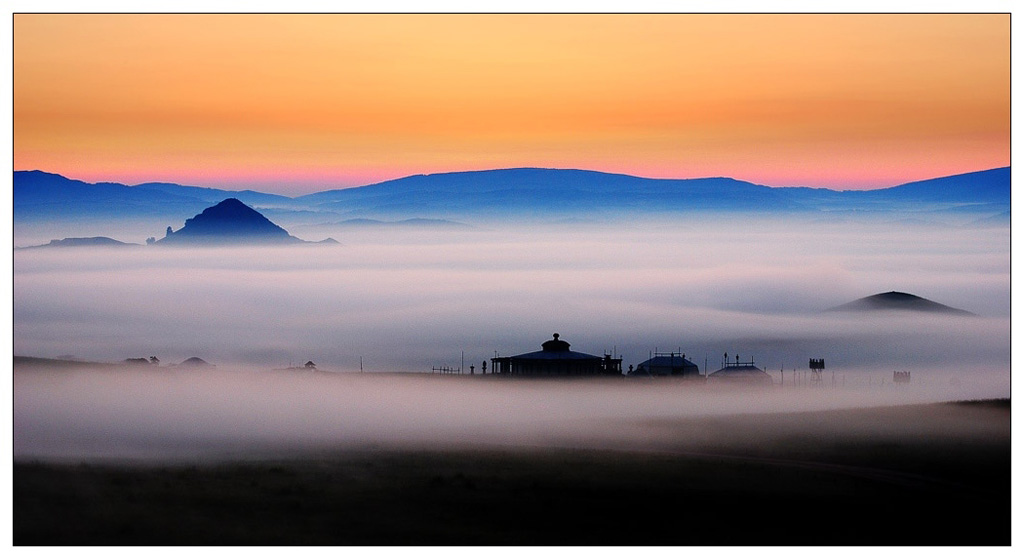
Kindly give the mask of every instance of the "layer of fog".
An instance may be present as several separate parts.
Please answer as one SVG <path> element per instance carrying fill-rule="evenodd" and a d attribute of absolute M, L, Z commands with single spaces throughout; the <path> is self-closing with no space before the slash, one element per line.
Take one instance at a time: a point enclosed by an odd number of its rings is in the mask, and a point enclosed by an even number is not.
<path fill-rule="evenodd" d="M 913 432 L 914 436 L 951 436 L 949 429 L 969 431 L 978 427 L 951 421 L 899 426 L 872 421 L 831 425 L 809 424 L 795 432 L 773 432 L 771 418 L 738 424 L 707 422 L 728 414 L 830 410 L 966 399 L 978 396 L 978 387 L 969 380 L 961 385 L 918 379 L 907 385 L 849 379 L 840 384 L 817 387 L 791 385 L 754 390 L 699 385 L 674 379 L 579 379 L 572 381 L 371 373 L 150 370 L 50 370 L 34 367 L 15 371 L 14 456 L 18 459 L 67 460 L 225 460 L 306 456 L 315 453 L 402 447 L 483 445 L 516 448 L 544 446 L 654 451 L 684 449 L 706 452 L 730 451 L 732 444 L 746 452 L 768 442 L 769 437 L 828 436 L 830 432 L 866 438 Z M 987 435 L 984 425 L 976 434 Z M 936 420 L 946 417 L 940 409 Z"/>
<path fill-rule="evenodd" d="M 606 439 L 643 441 L 645 432 L 616 430 L 645 420 L 737 412 L 780 411 L 1010 396 L 1010 253 L 1008 230 L 841 224 L 800 226 L 738 219 L 538 228 L 489 223 L 464 231 L 316 229 L 307 238 L 336 237 L 342 246 L 176 249 L 155 247 L 15 251 L 14 256 L 14 355 L 119 362 L 127 358 L 157 356 L 165 366 L 196 355 L 218 366 L 211 370 L 142 367 L 114 372 L 15 370 L 14 416 L 16 456 L 182 457 L 314 446 L 360 445 L 391 441 L 598 444 Z M 655 379 L 584 379 L 566 383 L 387 374 L 396 371 L 429 372 L 433 366 L 480 368 L 490 357 L 534 351 L 555 332 L 580 352 L 621 355 L 624 369 L 642 362 L 654 351 L 682 351 L 704 371 L 720 367 L 723 353 L 753 360 L 785 385 L 770 392 L 732 393 Z M 972 317 L 900 313 L 868 314 L 819 312 L 852 299 L 890 290 L 905 291 L 980 315 Z M 810 357 L 826 359 L 825 389 L 792 386 L 794 378 L 805 379 Z M 273 371 L 310 360 L 326 372 Z M 893 386 L 894 370 L 912 371 L 910 386 Z"/>
<path fill-rule="evenodd" d="M 1005 229 L 966 230 L 842 225 L 795 227 L 736 221 L 586 230 L 575 225 L 542 229 L 496 228 L 459 232 L 399 231 L 333 232 L 344 245 L 278 248 L 170 249 L 155 247 L 18 251 L 14 255 L 14 354 L 114 362 L 131 357 L 157 356 L 166 364 L 197 356 L 219 365 L 273 368 L 315 361 L 322 369 L 390 371 L 428 371 L 435 366 L 479 366 L 486 358 L 534 351 L 556 331 L 578 351 L 621 355 L 625 366 L 638 364 L 655 351 L 682 351 L 703 369 L 716 370 L 724 353 L 754 359 L 766 370 L 797 367 L 818 356 L 835 369 L 913 370 L 922 375 L 935 368 L 991 375 L 1009 386 L 1009 236 Z M 905 291 L 979 314 L 975 318 L 905 314 L 872 315 L 818 312 L 853 299 L 890 290 Z"/>

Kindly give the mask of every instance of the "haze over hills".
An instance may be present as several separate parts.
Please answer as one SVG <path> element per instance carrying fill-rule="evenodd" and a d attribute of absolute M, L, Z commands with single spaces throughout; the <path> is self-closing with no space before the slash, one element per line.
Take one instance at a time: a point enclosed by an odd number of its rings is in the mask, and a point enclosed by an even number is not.
<path fill-rule="evenodd" d="M 866 297 L 841 305 L 827 309 L 827 311 L 852 312 L 888 311 L 894 310 L 972 316 L 977 316 L 968 311 L 951 307 L 908 293 L 892 291 L 881 293 Z"/>
<path fill-rule="evenodd" d="M 360 218 L 355 218 L 332 224 L 339 227 L 346 228 L 376 229 L 389 228 L 412 229 L 447 230 L 460 230 L 473 229 L 473 226 L 463 223 L 448 220 L 419 218 L 413 218 L 395 221 L 384 221 L 372 219 Z"/>
<path fill-rule="evenodd" d="M 799 188 L 785 189 L 801 198 L 805 203 L 824 210 L 837 211 L 877 211 L 901 205 L 916 204 L 920 209 L 960 211 L 977 211 L 995 214 L 1009 210 L 1011 173 L 1009 167 L 994 169 L 917 181 L 883 189 L 856 191 L 837 191 L 825 189 Z"/>
<path fill-rule="evenodd" d="M 405 215 L 413 211 L 440 215 L 478 212 L 497 214 L 513 214 L 519 211 L 561 216 L 589 212 L 687 213 L 697 211 L 777 213 L 801 213 L 834 210 L 899 210 L 913 204 L 913 209 L 948 209 L 968 206 L 993 214 L 1008 210 L 1010 176 L 1008 167 L 912 183 L 875 191 L 837 191 L 822 189 L 769 187 L 729 178 L 653 179 L 591 171 L 523 168 L 500 170 L 418 175 L 357 188 L 327 191 L 295 198 L 323 210 L 364 214 Z"/>
<path fill-rule="evenodd" d="M 96 237 L 79 238 L 73 237 L 61 239 L 55 239 L 45 244 L 22 247 L 16 247 L 16 250 L 20 250 L 46 248 L 68 248 L 91 247 L 135 247 L 140 245 L 133 243 L 127 243 L 107 237 L 100 236 Z"/>
<path fill-rule="evenodd" d="M 293 198 L 251 191 L 236 192 L 166 183 L 146 183 L 134 186 L 106 182 L 91 184 L 40 171 L 14 172 L 14 214 L 16 227 L 48 221 L 69 223 L 114 222 L 176 223 L 225 198 L 234 198 L 272 216 L 275 221 L 284 225 L 338 223 L 355 219 L 370 219 L 393 223 L 414 219 L 448 220 L 480 224 L 510 220 L 559 222 L 582 218 L 593 222 L 654 216 L 670 217 L 699 214 L 738 213 L 811 219 L 874 218 L 966 225 L 976 222 L 990 226 L 1000 221 L 983 221 L 1010 211 L 1010 167 L 919 181 L 873 191 L 839 191 L 817 188 L 770 187 L 729 178 L 654 179 L 592 171 L 527 168 L 417 175 L 359 187 L 331 190 Z"/>
<path fill-rule="evenodd" d="M 97 205 L 97 209 L 117 204 L 130 211 L 143 211 L 157 203 L 168 204 L 172 206 L 202 204 L 195 211 L 226 198 L 234 197 L 248 204 L 271 205 L 275 203 L 291 201 L 288 197 L 251 191 L 230 191 L 218 189 L 157 182 L 147 183 L 131 186 L 110 182 L 90 183 L 65 177 L 57 174 L 34 170 L 34 171 L 14 171 L 14 202 L 16 210 L 27 214 L 46 213 L 56 209 L 50 205 L 61 202 L 72 202 Z"/>
<path fill-rule="evenodd" d="M 324 210 L 390 217 L 408 215 L 412 212 L 444 218 L 454 216 L 478 213 L 498 216 L 529 212 L 533 215 L 563 216 L 598 212 L 619 213 L 627 211 L 666 212 L 686 212 L 700 209 L 725 211 L 774 210 L 801 210 L 801 206 L 773 188 L 727 178 L 673 180 L 653 179 L 591 171 L 523 168 L 514 169 L 418 175 L 352 189 L 333 190 L 296 198 Z"/>

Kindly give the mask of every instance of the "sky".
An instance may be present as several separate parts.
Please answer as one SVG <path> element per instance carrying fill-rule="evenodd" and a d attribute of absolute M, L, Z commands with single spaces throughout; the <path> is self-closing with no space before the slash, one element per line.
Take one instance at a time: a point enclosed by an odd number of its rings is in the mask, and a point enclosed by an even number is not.
<path fill-rule="evenodd" d="M 1010 164 L 1010 16 L 1006 14 L 717 14 L 630 14 L 322 15 L 18 14 L 14 16 L 14 169 L 40 169 L 87 181 L 145 182 L 158 181 L 295 195 L 425 173 L 516 167 L 580 168 L 664 178 L 727 176 L 771 186 L 811 186 L 845 189 L 876 188 Z"/>

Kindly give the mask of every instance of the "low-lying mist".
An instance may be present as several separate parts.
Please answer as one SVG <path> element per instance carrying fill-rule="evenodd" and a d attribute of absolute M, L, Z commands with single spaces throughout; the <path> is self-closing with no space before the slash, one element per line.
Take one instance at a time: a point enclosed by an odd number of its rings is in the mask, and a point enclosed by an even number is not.
<path fill-rule="evenodd" d="M 355 445 L 389 441 L 524 443 L 558 441 L 645 440 L 643 431 L 622 430 L 648 418 L 1005 397 L 1010 396 L 1009 236 L 1007 230 L 844 224 L 788 225 L 735 218 L 729 220 L 635 223 L 586 228 L 575 225 L 515 227 L 484 224 L 466 230 L 335 230 L 322 226 L 311 237 L 333 236 L 343 244 L 271 248 L 215 248 L 41 249 L 14 253 L 14 355 L 112 362 L 157 355 L 163 366 L 111 370 L 15 368 L 15 453 L 19 456 L 191 456 L 285 447 Z M 658 352 L 683 352 L 705 372 L 720 368 L 723 354 L 755 362 L 784 385 L 765 392 L 732 392 L 662 379 L 581 379 L 563 382 L 480 378 L 483 363 L 494 357 L 536 351 L 555 331 L 578 352 L 622 356 L 624 370 Z M 901 290 L 979 315 L 970 317 L 913 313 L 836 313 L 823 310 L 870 294 Z M 792 385 L 806 379 L 808 358 L 825 359 L 824 389 Z M 476 378 L 390 374 L 394 372 L 428 372 L 440 366 L 475 368 Z M 195 355 L 217 366 L 211 370 L 169 367 Z M 894 370 L 911 370 L 911 385 L 893 386 Z M 303 364 L 314 360 L 319 372 L 274 370 Z"/>
<path fill-rule="evenodd" d="M 535 446 L 656 451 L 684 447 L 713 451 L 723 445 L 752 443 L 769 434 L 758 429 L 730 430 L 708 425 L 706 420 L 728 414 L 810 411 L 971 399 L 991 390 L 968 379 L 957 385 L 926 379 L 896 386 L 881 377 L 846 375 L 833 386 L 829 378 L 822 387 L 784 385 L 757 390 L 696 384 L 669 378 L 544 380 L 375 373 L 328 373 L 305 371 L 194 371 L 180 369 L 101 370 L 28 368 L 15 371 L 14 454 L 17 459 L 72 460 L 223 460 L 304 456 L 314 453 L 401 447 L 495 445 L 521 448 Z M 872 436 L 879 426 L 847 424 L 815 427 L 810 432 L 841 430 L 844 436 Z M 913 425 L 915 436 L 950 436 L 932 431 L 951 428 L 944 422 L 941 426 Z M 971 425 L 954 425 L 969 432 Z"/>
<path fill-rule="evenodd" d="M 534 351 L 556 331 L 579 352 L 622 355 L 624 368 L 640 363 L 655 351 L 678 351 L 714 371 L 725 353 L 753 359 L 766 370 L 796 367 L 817 356 L 836 369 L 911 369 L 924 376 L 935 368 L 993 375 L 1008 387 L 1009 347 L 1009 238 L 1006 230 L 839 224 L 794 227 L 735 219 L 730 221 L 636 224 L 589 229 L 577 226 L 479 228 L 466 231 L 324 231 L 344 244 L 276 248 L 210 248 L 46 249 L 14 252 L 14 354 L 111 362 L 157 355 L 165 365 L 196 356 L 222 366 L 277 368 L 311 361 L 328 370 L 411 371 L 430 371 L 433 366 L 476 366 L 494 356 Z M 891 313 L 821 313 L 823 309 L 890 289 L 904 291 L 976 313 L 977 317 Z"/>

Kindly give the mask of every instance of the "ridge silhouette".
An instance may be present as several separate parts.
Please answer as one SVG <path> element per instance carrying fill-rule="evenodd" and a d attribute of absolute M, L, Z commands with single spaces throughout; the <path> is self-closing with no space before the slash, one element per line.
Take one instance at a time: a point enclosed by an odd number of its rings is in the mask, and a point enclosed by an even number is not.
<path fill-rule="evenodd" d="M 804 187 L 771 187 L 729 178 L 657 179 L 585 170 L 522 168 L 415 175 L 383 182 L 292 197 L 248 191 L 230 191 L 165 183 L 147 183 L 131 186 L 110 182 L 88 183 L 41 171 L 14 171 L 14 212 L 16 220 L 107 218 L 121 220 L 132 218 L 172 219 L 195 213 L 226 198 L 273 208 L 278 212 L 321 212 L 329 222 L 357 218 L 400 220 L 412 218 L 459 219 L 480 215 L 527 213 L 531 216 L 564 217 L 602 211 L 611 216 L 625 212 L 684 212 L 730 211 L 765 213 L 784 212 L 810 215 L 836 212 L 921 210 L 923 203 L 930 209 L 959 212 L 972 211 L 981 219 L 1010 211 L 1010 167 L 1004 167 L 912 182 L 874 190 L 838 190 Z"/>

